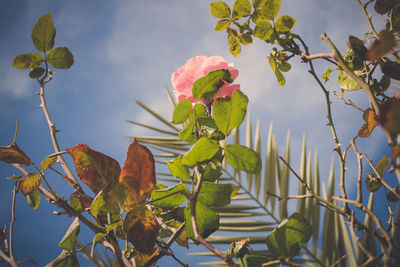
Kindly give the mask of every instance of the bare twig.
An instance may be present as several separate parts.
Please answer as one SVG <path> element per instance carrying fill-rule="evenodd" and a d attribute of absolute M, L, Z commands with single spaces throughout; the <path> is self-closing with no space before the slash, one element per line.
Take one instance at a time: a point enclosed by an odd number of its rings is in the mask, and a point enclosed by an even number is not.
<path fill-rule="evenodd" d="M 354 228 L 354 210 L 351 215 L 350 225 L 351 223 L 350 230 L 351 234 L 353 239 L 356 240 L 357 243 L 360 248 L 364 253 L 364 254 L 368 256 L 368 260 L 362 265 L 366 266 L 370 263 L 371 263 L 378 260 L 373 254 L 368 251 L 362 243 L 360 239 L 356 234 Z"/>
<path fill-rule="evenodd" d="M 383 185 L 385 187 L 391 191 L 398 199 L 400 199 L 400 195 L 396 190 L 396 189 L 392 187 L 384 181 L 383 177 L 381 176 L 372 163 L 371 158 L 370 160 L 366 154 L 364 154 L 365 157 L 370 166 L 374 172 L 376 177 Z"/>
<path fill-rule="evenodd" d="M 362 157 L 361 153 L 359 153 L 355 145 L 354 140 L 352 140 L 351 143 L 351 145 L 353 148 L 357 157 L 358 166 L 358 170 L 357 187 L 357 202 L 362 203 L 362 183 L 361 181 L 363 172 L 362 161 Z"/>
<path fill-rule="evenodd" d="M 380 39 L 378 34 L 375 29 L 372 22 L 371 17 L 368 13 L 366 9 L 367 7 L 372 1 L 369 1 L 364 4 L 362 4 L 360 0 L 356 0 L 362 11 L 367 21 L 370 28 L 370 32 L 373 34 L 376 39 Z"/>
<path fill-rule="evenodd" d="M 358 110 L 362 112 L 364 112 L 364 110 L 353 103 L 350 99 L 346 100 L 343 96 L 343 95 L 340 94 L 335 91 L 334 90 L 334 95 L 338 96 L 343 102 L 344 104 L 352 106 Z"/>

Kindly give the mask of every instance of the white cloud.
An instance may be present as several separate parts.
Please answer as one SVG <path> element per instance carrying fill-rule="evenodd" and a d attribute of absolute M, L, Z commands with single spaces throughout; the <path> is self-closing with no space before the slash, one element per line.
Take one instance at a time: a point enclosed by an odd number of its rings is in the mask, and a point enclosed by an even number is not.
<path fill-rule="evenodd" d="M 9 97 L 17 99 L 21 99 L 28 96 L 31 96 L 33 91 L 32 86 L 32 79 L 29 78 L 26 71 L 15 70 L 10 67 L 6 66 L 2 66 L 0 72 L 0 76 L 2 81 L 2 85 L 0 87 L 0 94 L 5 97 Z"/>

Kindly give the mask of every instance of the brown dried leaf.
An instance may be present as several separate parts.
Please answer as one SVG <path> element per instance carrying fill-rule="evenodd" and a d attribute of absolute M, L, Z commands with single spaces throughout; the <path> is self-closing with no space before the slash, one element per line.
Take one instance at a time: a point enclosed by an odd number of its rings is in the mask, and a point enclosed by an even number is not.
<path fill-rule="evenodd" d="M 358 133 L 359 136 L 362 137 L 369 137 L 373 130 L 378 124 L 375 113 L 371 108 L 369 108 L 364 112 L 363 117 L 363 118 L 366 122 L 360 129 Z"/>
<path fill-rule="evenodd" d="M 369 49 L 367 55 L 368 60 L 372 62 L 390 52 L 396 45 L 396 41 L 393 34 L 386 30 L 384 30 L 379 33 L 379 41 L 377 38 Z"/>
<path fill-rule="evenodd" d="M 398 144 L 392 148 L 392 151 L 391 156 L 394 160 L 394 158 L 400 157 L 400 144 Z"/>
<path fill-rule="evenodd" d="M 153 189 L 156 183 L 155 174 L 155 162 L 152 154 L 146 147 L 141 145 L 135 140 L 129 147 L 124 165 L 120 174 L 119 181 L 125 189 L 126 197 L 124 205 L 124 209 L 128 210 L 136 204 L 144 203 L 146 199 L 150 196 Z"/>
<path fill-rule="evenodd" d="M 389 61 L 385 62 L 384 62 L 380 65 L 381 67 L 381 71 L 389 77 L 396 80 L 400 80 L 400 64 L 395 62 Z"/>
<path fill-rule="evenodd" d="M 400 98 L 395 95 L 387 101 L 381 105 L 381 110 L 378 119 L 379 124 L 390 133 L 395 134 L 400 132 Z"/>
<path fill-rule="evenodd" d="M 84 184 L 85 183 L 96 195 L 100 191 L 110 187 L 112 185 L 118 183 L 118 179 L 120 172 L 120 166 L 118 162 L 114 159 L 93 149 L 88 146 L 84 144 L 80 144 L 74 147 L 65 149 L 71 156 L 74 162 L 77 174 Z"/>
<path fill-rule="evenodd" d="M 22 164 L 28 166 L 32 163 L 29 157 L 19 148 L 17 144 L 14 143 L 6 147 L 0 147 L 0 161 L 4 161 L 11 164 L 15 163 L 16 164 Z"/>
<path fill-rule="evenodd" d="M 376 0 L 374 7 L 374 8 L 377 13 L 382 15 L 388 12 L 394 7 L 395 1 L 396 0 Z"/>
<path fill-rule="evenodd" d="M 25 196 L 29 194 L 29 193 L 38 189 L 41 183 L 41 178 L 39 174 L 35 173 L 31 173 L 29 174 L 19 181 L 18 188 Z"/>
<path fill-rule="evenodd" d="M 141 205 L 136 207 L 129 211 L 124 220 L 123 228 L 127 236 L 127 240 L 131 242 L 135 247 L 139 251 L 146 254 L 152 254 L 154 249 L 155 244 L 160 228 L 156 218 L 152 212 L 145 205 Z"/>
<path fill-rule="evenodd" d="M 157 247 L 152 254 L 141 253 L 140 251 L 137 252 L 135 258 L 135 262 L 137 267 L 141 267 L 145 266 L 148 261 L 154 256 L 158 254 L 160 250 L 160 247 Z M 154 263 L 149 266 L 153 266 L 157 263 L 155 261 Z"/>

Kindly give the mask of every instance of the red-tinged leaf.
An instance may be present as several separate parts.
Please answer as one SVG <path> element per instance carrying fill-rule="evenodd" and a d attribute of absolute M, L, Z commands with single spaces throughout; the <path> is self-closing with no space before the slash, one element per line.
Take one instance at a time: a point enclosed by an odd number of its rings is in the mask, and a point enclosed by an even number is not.
<path fill-rule="evenodd" d="M 146 254 L 150 254 L 153 252 L 155 244 L 160 228 L 156 218 L 152 212 L 144 204 L 129 211 L 124 220 L 123 228 L 127 236 L 127 240 L 131 242 L 135 247 L 139 251 Z"/>
<path fill-rule="evenodd" d="M 390 32 L 386 30 L 384 30 L 379 33 L 379 37 L 380 39 L 375 40 L 371 47 L 369 49 L 367 53 L 367 56 L 368 60 L 372 62 L 390 52 L 396 45 L 396 41 L 394 35 Z"/>
<path fill-rule="evenodd" d="M 19 148 L 17 144 L 14 143 L 6 147 L 0 147 L 0 161 L 4 161 L 11 164 L 15 163 L 16 164 L 22 164 L 28 166 L 32 163 L 29 157 Z"/>
<path fill-rule="evenodd" d="M 363 117 L 363 118 L 366 122 L 360 129 L 358 133 L 359 136 L 362 137 L 369 137 L 373 130 L 378 124 L 375 113 L 371 108 L 369 108 L 364 112 Z"/>
<path fill-rule="evenodd" d="M 378 121 L 381 126 L 389 132 L 393 134 L 400 133 L 400 98 L 395 95 L 387 101 L 381 105 L 381 109 L 380 113 L 378 117 Z"/>
<path fill-rule="evenodd" d="M 135 205 L 143 203 L 150 195 L 156 183 L 155 174 L 155 162 L 152 154 L 144 145 L 140 145 L 136 140 L 129 146 L 126 159 L 119 178 L 119 182 L 125 187 L 126 197 L 124 204 L 124 209 L 129 209 Z"/>
<path fill-rule="evenodd" d="M 39 174 L 35 173 L 31 173 L 29 174 L 19 181 L 18 188 L 25 196 L 29 194 L 29 193 L 38 189 L 41 183 L 41 178 Z"/>
<path fill-rule="evenodd" d="M 120 166 L 118 162 L 114 159 L 93 149 L 88 146 L 84 144 L 80 144 L 74 147 L 65 149 L 71 156 L 74 162 L 77 174 L 84 184 L 85 183 L 96 195 L 100 191 L 105 189 L 114 184 L 118 183 L 118 179 L 120 172 Z"/>

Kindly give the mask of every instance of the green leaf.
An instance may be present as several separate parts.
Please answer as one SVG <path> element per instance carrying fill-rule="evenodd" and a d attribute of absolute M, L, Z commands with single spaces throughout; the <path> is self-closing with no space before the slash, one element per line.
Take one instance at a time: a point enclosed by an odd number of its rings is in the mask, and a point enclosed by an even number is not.
<path fill-rule="evenodd" d="M 242 34 L 239 38 L 240 43 L 244 44 L 242 45 L 247 45 L 252 44 L 253 40 L 250 33 L 244 33 L 246 34 Z"/>
<path fill-rule="evenodd" d="M 219 21 L 218 21 L 215 26 L 215 31 L 221 31 L 228 28 L 231 22 L 229 19 L 223 19 Z"/>
<path fill-rule="evenodd" d="M 233 6 L 232 17 L 232 19 L 236 20 L 240 18 L 250 16 L 252 7 L 251 8 L 251 4 L 249 0 L 236 0 Z"/>
<path fill-rule="evenodd" d="M 234 168 L 245 171 L 249 173 L 258 174 L 261 170 L 261 164 L 262 166 L 260 155 L 251 149 L 245 146 L 230 144 L 225 147 L 225 156 L 228 163 Z"/>
<path fill-rule="evenodd" d="M 190 122 L 185 128 L 180 131 L 178 135 L 179 139 L 179 140 L 184 141 L 191 143 L 195 142 L 196 141 L 196 137 L 194 133 L 194 127 L 195 125 L 193 121 L 190 121 Z"/>
<path fill-rule="evenodd" d="M 279 64 L 278 65 L 279 69 L 283 72 L 287 72 L 290 71 L 291 67 L 291 64 L 290 64 L 286 62 L 285 63 Z"/>
<path fill-rule="evenodd" d="M 201 163 L 211 159 L 214 155 L 216 155 L 219 150 L 220 152 L 220 146 L 212 141 L 205 137 L 203 137 L 198 140 L 190 150 L 183 156 L 182 160 L 182 164 L 188 166 L 193 166 L 199 163 Z"/>
<path fill-rule="evenodd" d="M 71 253 L 71 252 L 67 250 L 63 250 L 59 256 L 55 259 L 46 265 L 45 267 L 74 267 L 78 266 L 78 261 L 75 253 Z"/>
<path fill-rule="evenodd" d="M 203 175 L 203 179 L 204 181 L 213 182 L 221 176 L 222 172 L 221 173 L 222 167 L 221 161 L 215 160 L 210 162 L 206 165 Z"/>
<path fill-rule="evenodd" d="M 328 82 L 330 78 L 331 73 L 333 70 L 329 67 L 328 66 L 327 70 L 321 77 L 324 81 L 324 83 Z"/>
<path fill-rule="evenodd" d="M 206 239 L 209 236 L 219 228 L 219 218 L 218 214 L 203 204 L 199 201 L 197 201 L 195 211 L 195 217 L 199 235 Z M 191 214 L 191 207 L 187 206 L 184 211 L 184 216 L 186 224 L 186 229 L 188 238 L 192 239 L 196 243 L 197 243 L 194 239 L 194 235 Z"/>
<path fill-rule="evenodd" d="M 32 30 L 31 37 L 32 40 L 35 47 L 41 52 L 47 52 L 51 50 L 53 48 L 54 44 L 54 39 L 56 34 L 56 30 L 53 21 L 52 14 L 48 13 L 39 18 L 39 19 L 35 25 Z"/>
<path fill-rule="evenodd" d="M 261 12 L 264 17 L 269 20 L 273 20 L 279 12 L 281 5 L 281 0 L 265 0 L 261 8 Z"/>
<path fill-rule="evenodd" d="M 209 7 L 210 7 L 210 11 L 212 15 L 218 18 L 229 18 L 231 13 L 229 6 L 225 3 L 221 1 L 216 1 L 212 3 L 211 3 Z"/>
<path fill-rule="evenodd" d="M 190 100 L 186 98 L 186 99 L 181 100 L 175 107 L 173 114 L 173 119 L 172 123 L 176 125 L 176 124 L 180 124 L 184 122 L 185 122 L 188 117 L 190 112 L 192 109 L 192 104 Z"/>
<path fill-rule="evenodd" d="M 287 15 L 282 15 L 276 19 L 274 23 L 275 29 L 276 31 L 280 33 L 289 32 L 294 26 L 296 22 L 297 21 L 293 18 Z"/>
<path fill-rule="evenodd" d="M 224 81 L 228 82 L 229 83 L 233 82 L 233 78 L 229 70 L 225 69 L 219 69 L 217 70 L 211 71 L 205 76 L 195 81 L 193 85 L 192 92 L 193 96 L 197 99 L 201 99 L 201 97 L 206 96 L 211 96 L 215 94 L 218 90 L 218 89 L 224 85 Z"/>
<path fill-rule="evenodd" d="M 177 184 L 177 185 L 167 188 L 156 190 L 154 190 L 151 194 L 151 204 L 152 204 L 161 208 L 166 209 L 171 209 L 179 205 L 188 199 L 186 197 L 182 192 L 186 192 L 186 194 L 189 194 L 189 190 L 185 184 Z"/>
<path fill-rule="evenodd" d="M 31 192 L 27 195 L 27 200 L 30 207 L 35 210 L 39 207 L 41 199 L 40 193 L 36 190 Z"/>
<path fill-rule="evenodd" d="M 44 63 L 44 59 L 42 55 L 38 53 L 27 53 L 25 54 L 21 54 L 16 56 L 13 60 L 12 64 L 14 68 L 19 69 L 34 69 L 40 66 Z"/>
<path fill-rule="evenodd" d="M 30 78 L 35 79 L 39 78 L 45 73 L 45 69 L 40 67 L 39 67 L 37 68 L 36 68 L 32 70 L 31 70 L 29 74 Z"/>
<path fill-rule="evenodd" d="M 369 173 L 368 172 L 367 179 L 365 181 L 368 191 L 373 192 L 377 192 L 375 191 L 379 190 L 382 185 L 382 184 L 373 174 Z"/>
<path fill-rule="evenodd" d="M 231 54 L 235 57 L 237 57 L 241 52 L 241 46 L 240 41 L 237 37 L 229 35 L 228 36 L 229 50 Z"/>
<path fill-rule="evenodd" d="M 340 71 L 338 77 L 338 83 L 342 90 L 351 91 L 357 90 L 361 89 L 361 86 L 349 76 L 343 76 L 343 71 Z"/>
<path fill-rule="evenodd" d="M 216 100 L 214 104 L 214 110 L 213 108 L 215 122 L 217 126 L 223 134 L 228 135 L 235 128 L 239 127 L 245 118 L 248 101 L 248 97 L 239 90 L 235 90 L 233 94 L 231 99 L 223 99 L 221 98 Z"/>
<path fill-rule="evenodd" d="M 80 226 L 78 217 L 76 217 L 72 223 L 62 239 L 59 243 L 58 246 L 61 248 L 71 251 L 73 251 L 77 240 L 77 237 L 80 231 Z"/>
<path fill-rule="evenodd" d="M 168 168 L 170 169 L 171 173 L 175 178 L 179 178 L 183 180 L 186 180 L 190 178 L 191 176 L 191 175 L 188 168 L 182 164 L 182 155 L 180 155 L 180 156 L 168 162 L 167 163 Z"/>
<path fill-rule="evenodd" d="M 51 155 L 47 157 L 40 163 L 41 169 L 42 171 L 46 170 L 56 163 L 57 159 L 57 155 Z"/>
<path fill-rule="evenodd" d="M 69 69 L 74 63 L 74 59 L 73 55 L 70 50 L 66 47 L 58 47 L 52 50 L 51 50 L 47 56 L 47 60 L 49 64 L 56 68 L 61 69 Z"/>
<path fill-rule="evenodd" d="M 7 178 L 7 179 L 15 181 L 21 181 L 19 180 L 23 179 L 23 177 L 15 175 L 12 176 L 8 177 Z"/>
<path fill-rule="evenodd" d="M 94 238 L 92 242 L 92 245 L 90 253 L 90 257 L 93 258 L 94 250 L 94 249 L 96 245 L 102 238 L 106 236 L 106 235 L 107 234 L 99 232 L 101 233 L 97 233 Z"/>
<path fill-rule="evenodd" d="M 303 216 L 298 213 L 293 213 L 290 217 L 286 219 L 275 229 L 268 235 L 266 243 L 271 253 L 276 257 L 292 257 L 296 256 L 304 244 L 308 242 L 312 235 L 313 229 L 309 223 L 305 220 Z"/>
<path fill-rule="evenodd" d="M 285 78 L 278 68 L 274 71 L 274 72 L 278 82 L 279 87 L 280 86 L 284 86 L 285 84 Z"/>
<path fill-rule="evenodd" d="M 263 263 L 267 263 L 273 259 L 266 257 L 258 255 L 251 255 L 249 254 L 244 256 L 244 267 L 262 266 Z"/>
<path fill-rule="evenodd" d="M 390 161 L 389 157 L 385 156 L 383 157 L 379 160 L 379 161 L 376 166 L 376 169 L 380 176 L 383 177 L 383 175 L 386 169 L 389 167 Z"/>
<path fill-rule="evenodd" d="M 200 192 L 197 199 L 207 206 L 216 207 L 222 207 L 227 205 L 231 203 L 231 198 L 235 195 L 238 190 L 237 186 L 230 184 L 219 184 L 207 182 L 203 182 L 201 187 Z"/>
<path fill-rule="evenodd" d="M 79 196 L 74 194 L 75 193 L 72 193 L 69 200 L 70 202 L 70 206 L 75 210 L 80 213 L 84 211 L 84 209 L 80 200 Z"/>
<path fill-rule="evenodd" d="M 270 37 L 273 32 L 273 29 L 270 23 L 266 20 L 261 20 L 259 21 L 258 21 L 254 29 L 253 36 L 257 37 L 262 40 L 265 41 L 269 40 Z"/>
<path fill-rule="evenodd" d="M 108 202 L 103 192 L 100 192 L 95 198 L 92 203 L 90 207 L 90 213 L 100 221 L 104 223 L 108 223 L 107 213 L 111 213 L 111 222 L 112 222 L 116 221 L 119 217 L 120 210 L 117 204 L 111 204 L 109 200 Z"/>

